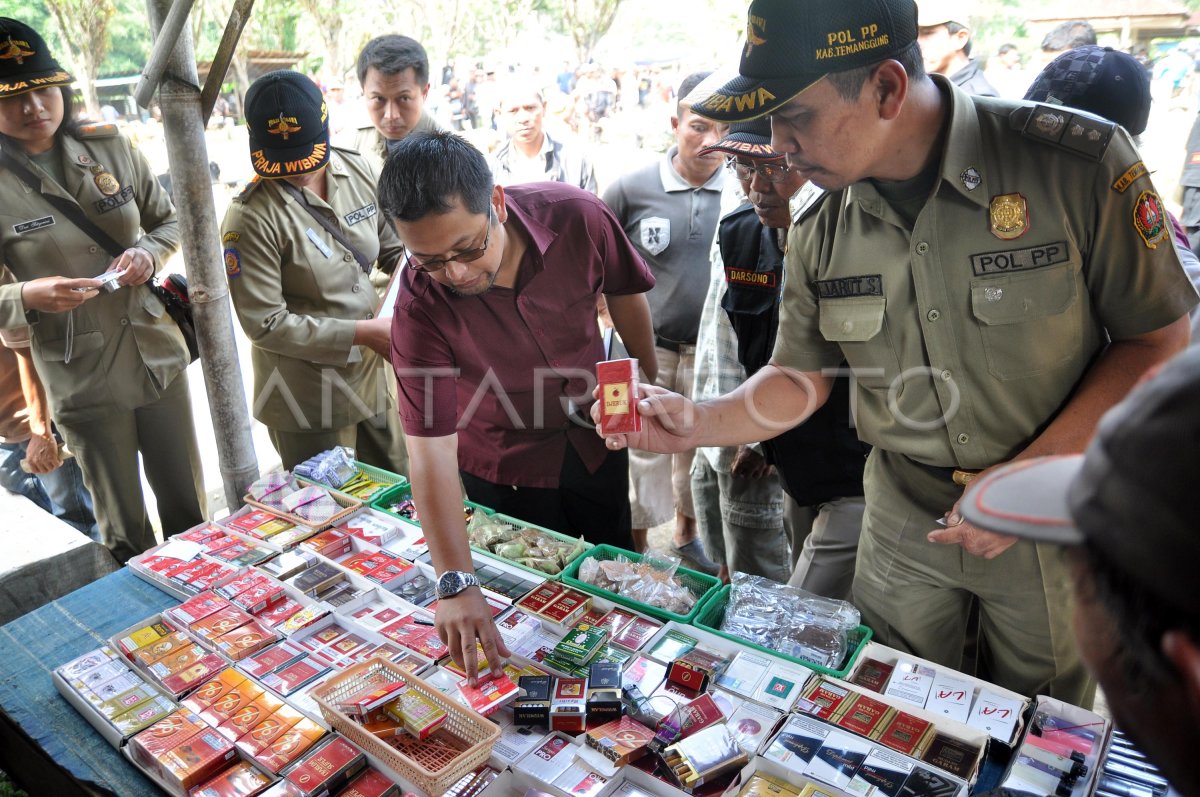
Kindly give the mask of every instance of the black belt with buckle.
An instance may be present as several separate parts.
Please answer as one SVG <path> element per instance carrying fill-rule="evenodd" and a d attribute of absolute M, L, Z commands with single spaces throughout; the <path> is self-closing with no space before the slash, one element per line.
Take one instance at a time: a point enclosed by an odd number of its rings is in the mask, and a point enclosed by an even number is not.
<path fill-rule="evenodd" d="M 672 340 L 656 335 L 655 340 L 655 346 L 676 353 L 686 346 L 694 346 L 696 342 L 676 341 Z"/>
<path fill-rule="evenodd" d="M 904 457 L 911 463 L 928 473 L 941 480 L 950 481 L 959 486 L 967 486 L 978 476 L 981 471 L 975 470 L 969 470 L 952 467 L 934 466 L 916 460 L 909 457 Z"/>

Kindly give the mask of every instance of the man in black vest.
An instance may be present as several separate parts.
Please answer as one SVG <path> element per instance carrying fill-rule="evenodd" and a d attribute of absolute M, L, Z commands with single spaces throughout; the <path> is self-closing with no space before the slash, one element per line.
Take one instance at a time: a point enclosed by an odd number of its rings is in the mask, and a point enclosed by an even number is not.
<path fill-rule="evenodd" d="M 718 244 L 725 275 L 725 292 L 720 302 L 734 331 L 737 358 L 747 379 L 770 360 L 779 321 L 779 305 L 784 279 L 783 254 L 789 229 L 819 195 L 821 191 L 787 168 L 782 157 L 770 147 L 770 123 L 765 118 L 732 125 L 727 135 L 710 150 L 725 153 L 748 201 L 723 216 L 718 229 Z M 805 423 L 761 444 L 765 465 L 775 466 L 787 495 L 785 524 L 791 536 L 793 569 L 790 584 L 827 597 L 849 598 L 864 504 L 862 478 L 868 446 L 860 442 L 851 422 L 848 379 L 837 379 L 828 403 Z M 757 472 L 750 462 L 754 449 L 740 446 L 731 466 L 733 479 Z M 732 569 L 737 569 L 737 555 L 725 557 Z"/>

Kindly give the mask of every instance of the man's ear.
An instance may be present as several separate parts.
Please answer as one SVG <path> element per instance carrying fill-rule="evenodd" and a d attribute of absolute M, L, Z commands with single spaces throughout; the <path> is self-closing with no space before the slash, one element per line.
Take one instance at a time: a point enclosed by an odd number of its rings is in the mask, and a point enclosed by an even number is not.
<path fill-rule="evenodd" d="M 886 60 L 879 65 L 869 79 L 880 118 L 891 122 L 898 116 L 906 98 L 909 84 L 909 78 L 903 66 L 896 60 Z"/>
<path fill-rule="evenodd" d="M 503 187 L 498 184 L 494 184 L 491 200 L 493 208 L 498 221 L 501 225 L 507 221 L 507 212 L 504 191 Z"/>
<path fill-rule="evenodd" d="M 1200 716 L 1200 646 L 1186 632 L 1175 630 L 1164 633 L 1161 644 L 1163 653 L 1174 666 L 1179 674 L 1183 689 L 1189 700 L 1192 716 Z"/>
<path fill-rule="evenodd" d="M 955 45 L 955 49 L 960 50 L 967 46 L 971 36 L 970 30 L 963 28 L 952 35 Z"/>

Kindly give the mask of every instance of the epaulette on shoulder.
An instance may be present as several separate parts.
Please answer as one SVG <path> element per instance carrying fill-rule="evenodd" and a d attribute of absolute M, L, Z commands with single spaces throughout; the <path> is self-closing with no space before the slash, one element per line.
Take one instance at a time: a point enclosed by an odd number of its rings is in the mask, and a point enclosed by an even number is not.
<path fill-rule="evenodd" d="M 815 214 L 832 192 L 824 190 L 811 183 L 808 183 L 800 190 L 810 192 L 810 196 L 800 197 L 800 206 L 793 214 L 793 226 L 800 223 Z"/>
<path fill-rule="evenodd" d="M 113 137 L 119 134 L 117 126 L 113 124 L 90 124 L 79 126 L 77 130 L 77 137 L 81 139 L 87 139 L 106 138 Z"/>
<path fill-rule="evenodd" d="M 252 193 L 263 180 L 259 175 L 255 174 L 242 189 L 233 199 L 233 201 L 245 203 Z"/>
<path fill-rule="evenodd" d="M 1038 104 L 1016 108 L 1010 115 L 1010 125 L 1024 136 L 1056 147 L 1097 162 L 1102 159 L 1114 135 L 1117 124 L 1097 116 L 1057 105 Z"/>
<path fill-rule="evenodd" d="M 361 156 L 362 154 L 359 149 L 342 145 L 332 145 L 331 149 L 339 152 L 357 156 Z"/>

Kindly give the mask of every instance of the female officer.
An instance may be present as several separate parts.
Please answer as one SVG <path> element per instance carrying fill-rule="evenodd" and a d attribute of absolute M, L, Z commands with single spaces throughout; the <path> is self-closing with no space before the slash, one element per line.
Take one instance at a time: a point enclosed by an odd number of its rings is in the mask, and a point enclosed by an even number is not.
<path fill-rule="evenodd" d="M 71 78 L 52 57 L 39 33 L 17 20 L 0 17 L 0 249 L 4 265 L 16 279 L 0 287 L 0 329 L 29 325 L 36 367 L 43 380 L 56 424 L 81 464 L 105 544 L 120 563 L 156 544 L 139 478 L 139 453 L 156 500 L 165 537 L 203 521 L 201 472 L 185 371 L 190 359 L 181 332 L 146 284 L 177 247 L 179 234 L 173 206 L 144 159 L 111 125 L 79 127 L 73 123 Z M 114 258 L 86 227 L 89 222 L 126 249 Z M 109 291 L 96 277 L 107 271 L 121 274 Z"/>
<path fill-rule="evenodd" d="M 329 146 L 328 110 L 318 87 L 304 74 L 283 70 L 262 75 L 247 91 L 245 106 L 252 164 L 257 176 L 231 203 L 222 225 L 225 262 L 231 295 L 243 330 L 253 343 L 254 416 L 268 427 L 269 435 L 286 468 L 336 445 L 355 447 L 360 461 L 403 474 L 406 463 L 402 434 L 394 403 L 387 391 L 390 319 L 380 317 L 379 299 L 370 277 L 392 271 L 404 251 L 394 228 L 379 210 L 375 196 L 376 177 L 366 159 L 356 152 Z"/>

